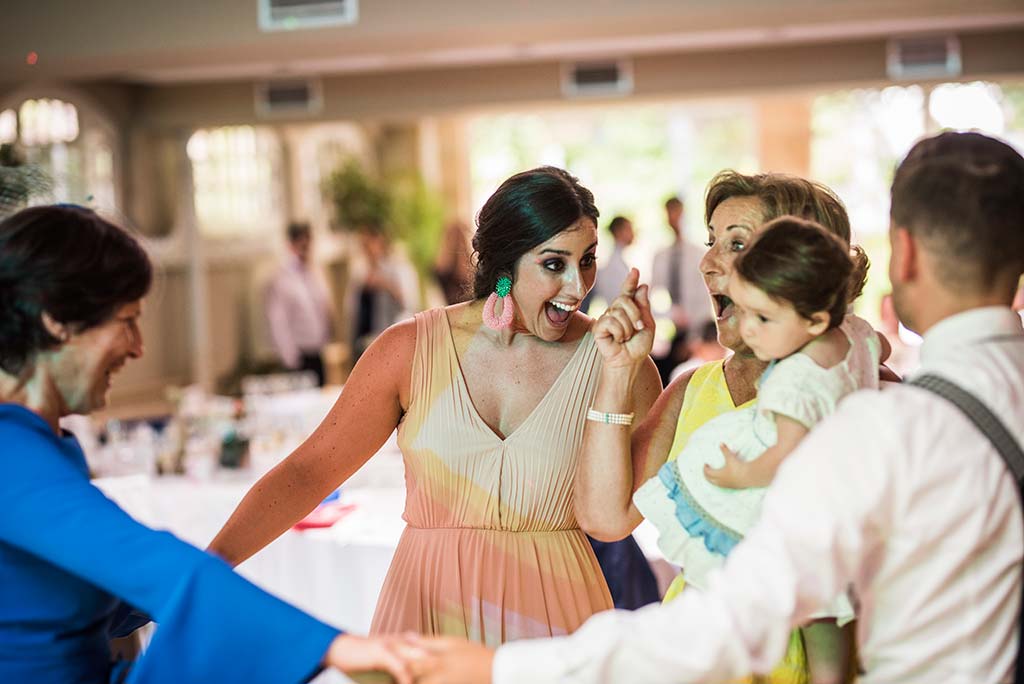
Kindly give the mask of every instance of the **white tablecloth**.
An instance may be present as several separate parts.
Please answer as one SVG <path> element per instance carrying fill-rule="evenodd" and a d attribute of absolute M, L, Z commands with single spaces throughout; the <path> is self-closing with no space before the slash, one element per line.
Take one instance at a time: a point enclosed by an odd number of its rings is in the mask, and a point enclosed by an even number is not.
<path fill-rule="evenodd" d="M 238 572 L 261 587 L 330 624 L 355 633 L 368 632 L 378 596 L 404 524 L 401 518 L 406 493 L 401 483 L 401 457 L 391 442 L 342 489 L 341 501 L 357 507 L 329 529 L 290 530 L 237 568 Z M 199 548 L 205 548 L 253 484 L 254 476 L 245 472 L 217 471 L 210 480 L 199 481 L 183 477 L 154 478 L 140 475 L 96 479 L 94 483 L 140 522 L 157 529 L 166 529 Z M 347 681 L 336 673 L 326 673 L 315 680 L 318 684 Z"/>
<path fill-rule="evenodd" d="M 404 501 L 404 489 L 359 488 L 343 490 L 342 501 L 356 505 L 356 509 L 330 528 L 288 532 L 238 567 L 240 573 L 258 585 L 323 620 L 350 631 L 365 633 L 369 628 L 378 595 L 404 524 L 400 518 Z M 252 484 L 248 480 L 195 482 L 180 478 L 150 479 L 138 476 L 97 480 L 96 484 L 138 520 L 154 528 L 166 529 L 200 548 L 205 548 Z"/>

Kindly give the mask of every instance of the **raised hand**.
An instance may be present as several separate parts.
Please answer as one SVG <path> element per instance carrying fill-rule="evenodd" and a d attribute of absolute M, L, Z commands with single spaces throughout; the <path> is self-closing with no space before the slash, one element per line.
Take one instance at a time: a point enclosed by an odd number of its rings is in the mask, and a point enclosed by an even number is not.
<path fill-rule="evenodd" d="M 637 364 L 650 354 L 653 345 L 655 325 L 650 306 L 648 285 L 639 285 L 639 271 L 633 268 L 623 283 L 620 295 L 614 300 L 594 325 L 592 331 L 606 367 L 629 367 Z"/>

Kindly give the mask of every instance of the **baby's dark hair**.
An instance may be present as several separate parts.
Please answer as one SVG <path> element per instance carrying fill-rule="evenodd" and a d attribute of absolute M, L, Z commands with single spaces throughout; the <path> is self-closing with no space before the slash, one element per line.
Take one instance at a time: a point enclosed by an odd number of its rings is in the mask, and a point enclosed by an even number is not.
<path fill-rule="evenodd" d="M 767 223 L 735 261 L 734 270 L 741 278 L 757 287 L 774 299 L 786 301 L 803 317 L 810 319 L 814 313 L 825 311 L 829 314 L 829 329 L 839 327 L 849 306 L 862 292 L 870 263 L 866 254 L 859 246 L 852 247 L 817 223 L 792 216 L 783 216 Z"/>

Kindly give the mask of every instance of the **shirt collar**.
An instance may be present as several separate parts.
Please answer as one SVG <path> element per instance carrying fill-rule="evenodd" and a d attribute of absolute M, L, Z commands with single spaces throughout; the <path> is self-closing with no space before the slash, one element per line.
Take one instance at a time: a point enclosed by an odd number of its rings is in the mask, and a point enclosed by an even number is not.
<path fill-rule="evenodd" d="M 924 336 L 920 356 L 922 365 L 944 355 L 951 349 L 968 345 L 996 336 L 1024 336 L 1024 330 L 1019 316 L 1008 307 L 993 306 L 972 309 L 946 318 L 931 327 Z"/>

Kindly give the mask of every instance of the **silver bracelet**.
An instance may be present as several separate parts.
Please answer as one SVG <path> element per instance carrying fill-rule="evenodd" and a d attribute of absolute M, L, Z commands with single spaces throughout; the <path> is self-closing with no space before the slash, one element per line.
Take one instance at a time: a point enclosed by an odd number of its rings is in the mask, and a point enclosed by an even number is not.
<path fill-rule="evenodd" d="M 621 425 L 628 426 L 632 424 L 634 417 L 634 413 L 611 413 L 601 412 L 594 409 L 589 409 L 586 416 L 587 420 L 606 424 Z"/>

